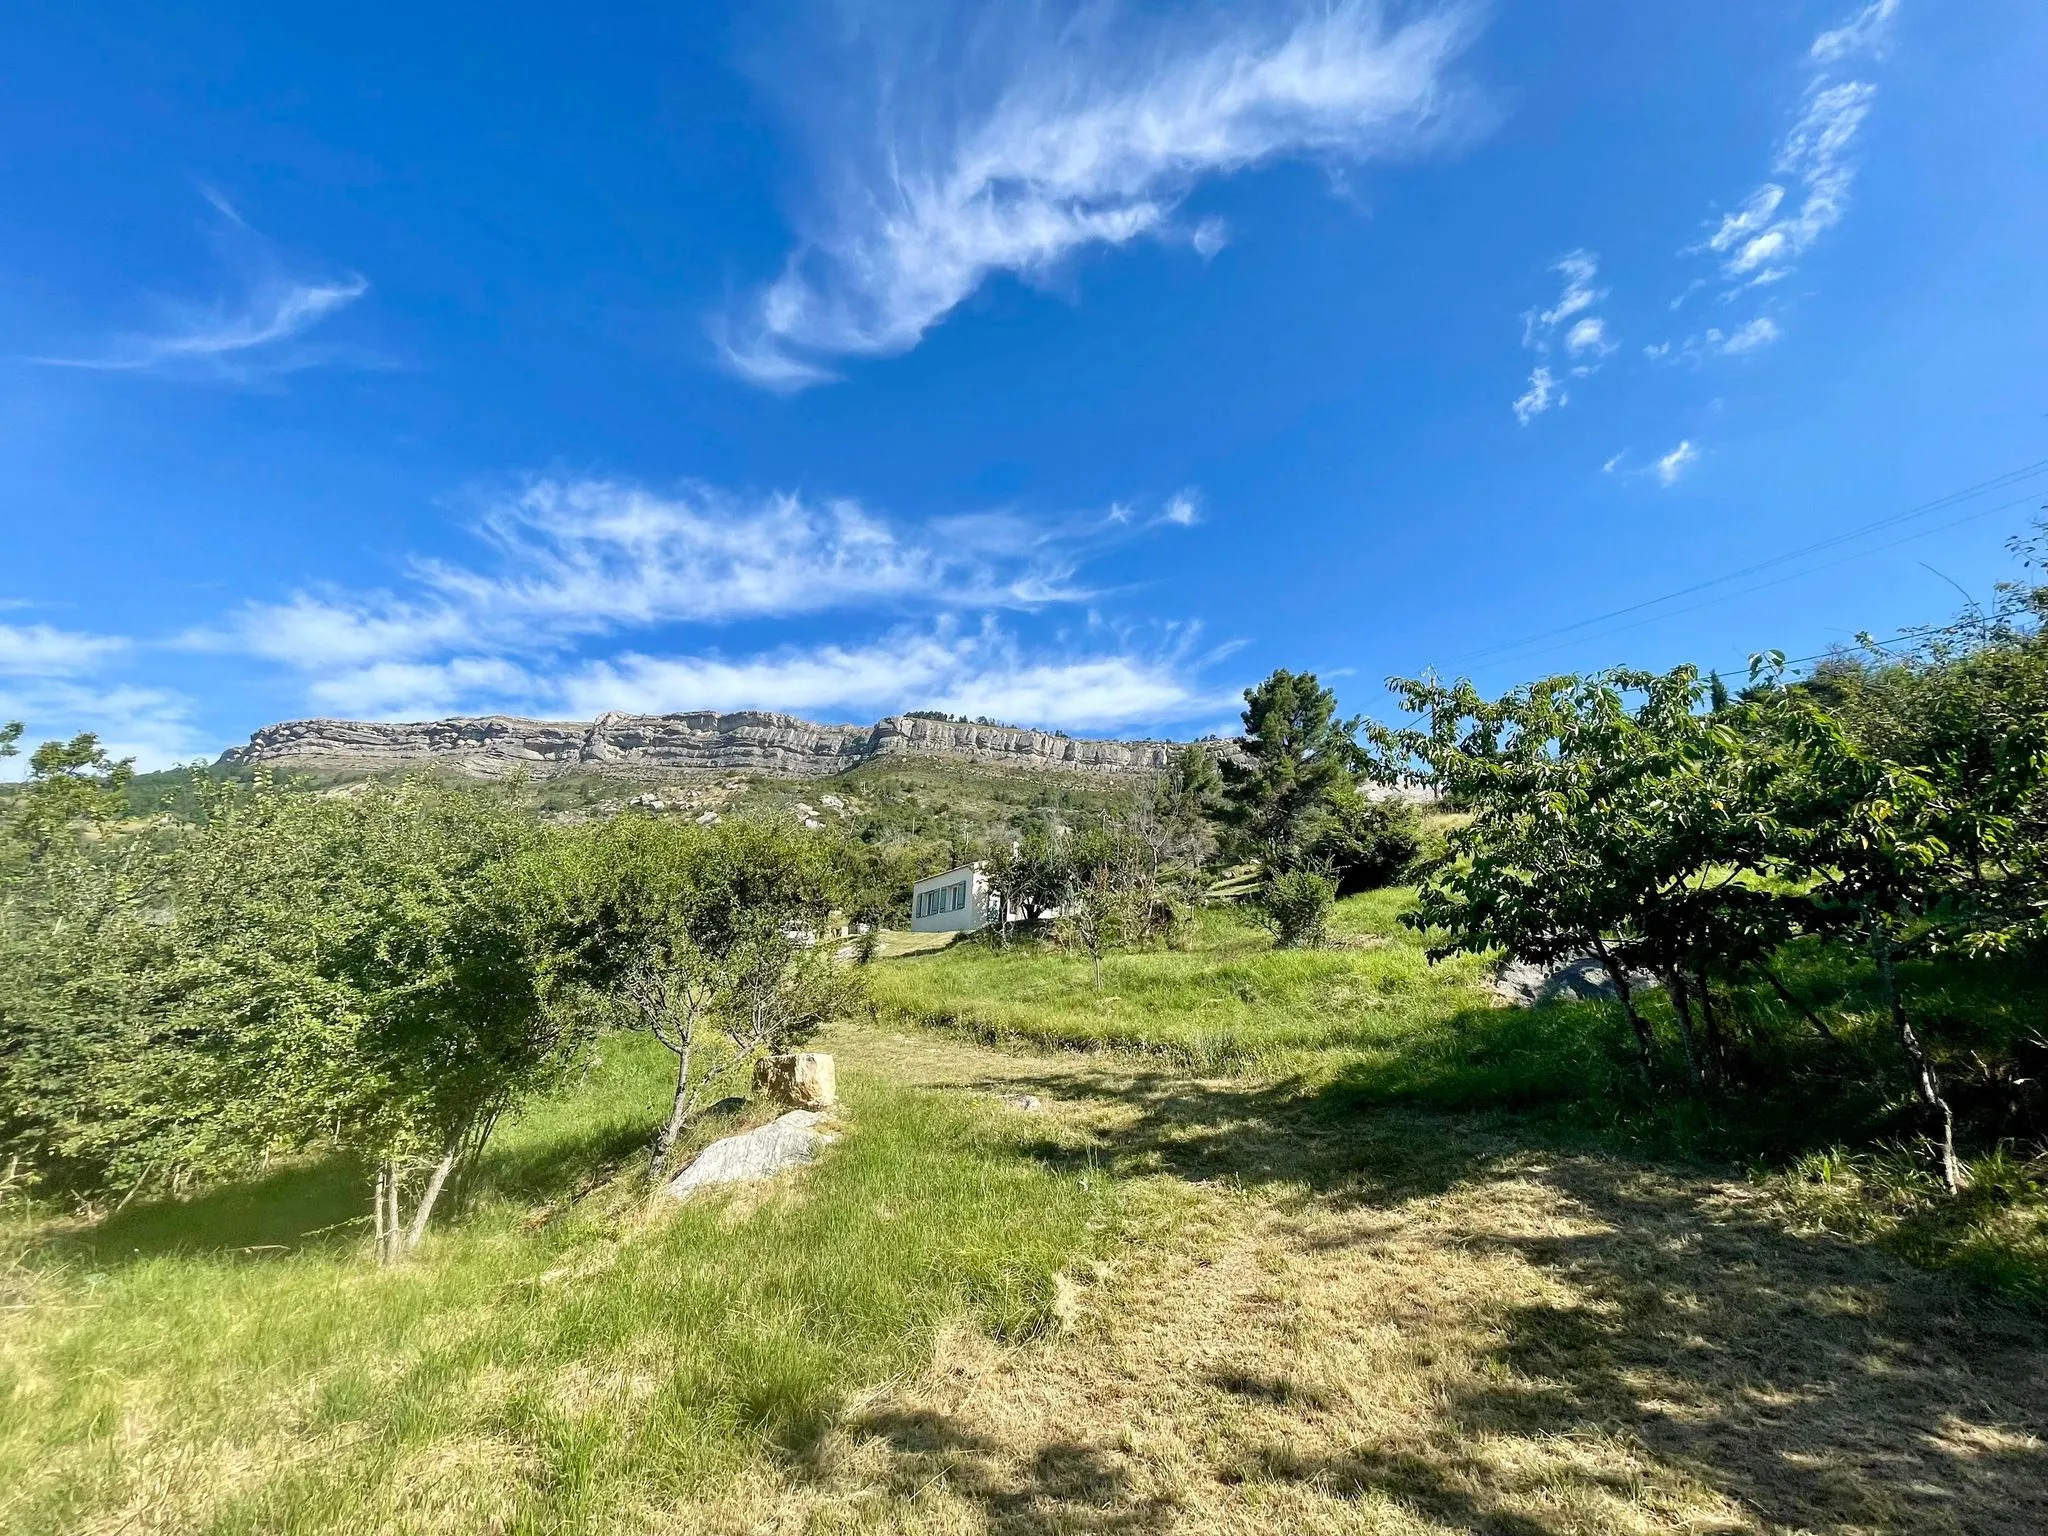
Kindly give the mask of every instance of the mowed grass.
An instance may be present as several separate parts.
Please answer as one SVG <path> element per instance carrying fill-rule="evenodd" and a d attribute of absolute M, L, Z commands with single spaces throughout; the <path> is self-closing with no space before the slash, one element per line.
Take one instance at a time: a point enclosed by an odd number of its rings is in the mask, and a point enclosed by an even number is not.
<path fill-rule="evenodd" d="M 1474 1040 L 1512 1019 L 1484 990 L 1485 964 L 1469 956 L 1431 964 L 1422 937 L 1399 922 L 1414 900 L 1411 890 L 1371 892 L 1337 904 L 1330 947 L 1314 950 L 1276 950 L 1269 935 L 1231 908 L 1202 910 L 1181 947 L 1106 955 L 1101 989 L 1095 989 L 1087 957 L 1036 944 L 1000 949 L 983 940 L 874 965 L 874 995 L 886 1015 L 999 1043 L 1137 1052 L 1198 1072 L 1272 1074 L 1326 1071 L 1338 1066 L 1421 1091 L 1441 1077 L 1445 1052 L 1469 1057 Z"/>
<path fill-rule="evenodd" d="M 0 1265 L 0 1529 L 7 1532 L 130 1531 L 280 1532 L 645 1530 L 763 1460 L 800 1459 L 852 1398 L 922 1364 L 938 1329 L 962 1319 L 999 1338 L 1025 1338 L 1048 1324 L 1059 1273 L 1116 1221 L 1115 1195 L 1100 1177 L 1046 1165 L 1046 1127 L 991 1102 L 941 1097 L 852 1072 L 846 1084 L 846 1137 L 821 1162 L 768 1192 L 680 1206 L 648 1199 L 639 1164 L 664 1093 L 669 1057 L 643 1038 L 615 1037 L 588 1081 L 503 1130 L 478 1201 L 396 1272 L 373 1267 L 357 1216 L 368 1186 L 342 1165 L 303 1167 L 188 1202 L 129 1209 L 91 1228 L 17 1225 Z"/>

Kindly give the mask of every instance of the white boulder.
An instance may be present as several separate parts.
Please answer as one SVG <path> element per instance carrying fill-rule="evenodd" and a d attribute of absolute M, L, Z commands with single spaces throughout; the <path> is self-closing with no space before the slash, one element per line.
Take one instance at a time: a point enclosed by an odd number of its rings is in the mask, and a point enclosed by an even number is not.
<path fill-rule="evenodd" d="M 788 1169 L 808 1164 L 839 1137 L 816 1128 L 824 1117 L 816 1111 L 793 1110 L 774 1121 L 749 1132 L 711 1142 L 688 1167 L 667 1185 L 667 1194 L 678 1200 L 686 1200 L 697 1190 L 706 1186 L 766 1180 Z"/>

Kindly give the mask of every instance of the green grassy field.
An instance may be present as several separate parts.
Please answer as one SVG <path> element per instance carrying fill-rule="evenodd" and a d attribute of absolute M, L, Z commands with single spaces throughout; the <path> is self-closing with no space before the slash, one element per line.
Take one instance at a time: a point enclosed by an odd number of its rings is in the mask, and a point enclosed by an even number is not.
<path fill-rule="evenodd" d="M 1110 1048 L 1140 1052 L 1198 1071 L 1280 1073 L 1407 1054 L 1466 1017 L 1494 1011 L 1482 990 L 1483 967 L 1471 959 L 1430 966 L 1419 939 L 1397 920 L 1413 899 L 1407 892 L 1376 892 L 1340 903 L 1332 930 L 1337 947 L 1312 951 L 1275 951 L 1269 936 L 1228 908 L 1200 911 L 1183 948 L 1105 956 L 1101 991 L 1095 990 L 1087 957 L 1032 943 L 1002 949 L 982 940 L 875 966 L 873 992 L 884 1012 L 927 1027 L 961 1031 L 987 1041 L 1074 1048 Z"/>
<path fill-rule="evenodd" d="M 1196 1073 L 1288 1079 L 1340 1103 L 1539 1113 L 1545 1123 L 1641 1154 L 1716 1164 L 1746 1164 L 1797 1219 L 1883 1243 L 1927 1266 L 1956 1269 L 2000 1293 L 2048 1309 L 2048 1159 L 1996 1143 L 1996 1114 L 1971 1074 L 1978 1046 L 1997 1059 L 2036 1027 L 2042 980 L 1998 964 L 1907 964 L 1900 973 L 1924 1019 L 1939 1021 L 1953 1099 L 1981 1113 L 1971 1186 L 1959 1200 L 1941 1193 L 1922 1142 L 1925 1126 L 1873 978 L 1831 953 L 1800 945 L 1779 962 L 1801 994 L 1832 1018 L 1833 1040 L 1824 1040 L 1771 994 L 1745 994 L 1740 1029 L 1753 1080 L 1701 1100 L 1678 1091 L 1677 1030 L 1667 1001 L 1656 991 L 1640 1000 L 1664 1048 L 1665 1092 L 1645 1091 L 1618 1008 L 1609 1003 L 1505 1008 L 1482 989 L 1487 967 L 1471 956 L 1430 965 L 1424 937 L 1400 924 L 1414 894 L 1394 888 L 1340 901 L 1332 925 L 1334 948 L 1283 952 L 1232 908 L 1201 912 L 1182 949 L 1108 956 L 1099 993 L 1086 958 L 1037 945 L 1001 950 L 979 941 L 877 964 L 873 989 L 885 1017 L 986 1042 L 1138 1054 Z"/>
<path fill-rule="evenodd" d="M 998 1337 L 1027 1337 L 1048 1320 L 1058 1273 L 1117 1219 L 1104 1182 L 1021 1154 L 1046 1131 L 1001 1108 L 910 1090 L 854 1071 L 846 1085 L 848 1137 L 832 1156 L 754 1209 L 719 1201 L 650 1205 L 640 1173 L 670 1060 L 643 1038 L 618 1037 L 578 1091 L 534 1108 L 501 1135 L 478 1203 L 396 1272 L 372 1267 L 357 1217 L 365 1186 L 357 1170 L 334 1164 L 297 1168 L 185 1202 L 133 1207 L 93 1227 L 15 1227 L 0 1272 L 0 1531 L 121 1531 L 644 1530 L 648 1511 L 703 1496 L 763 1456 L 801 1456 L 851 1395 L 922 1363 L 939 1326 L 964 1317 Z"/>
<path fill-rule="evenodd" d="M 1277 1529 L 1252 1429 L 1347 1456 L 1360 1435 L 1412 1445 L 1395 1485 L 1507 1498 L 1521 1471 L 1475 1472 L 1465 1428 L 1414 1439 L 1444 1389 L 1430 1373 L 1454 1357 L 1467 1395 L 1561 1374 L 1579 1402 L 1607 1401 L 1599 1348 L 1495 1357 L 1502 1287 L 1518 1287 L 1525 1320 L 1555 1320 L 1559 1280 L 1527 1266 L 1588 1240 L 1582 1201 L 1665 1275 L 1643 1317 L 1662 1318 L 1673 1287 L 1714 1288 L 1731 1329 L 1757 1311 L 1743 1275 L 1781 1299 L 1840 1271 L 1827 1242 L 1883 1247 L 2037 1305 L 2048 1304 L 2048 1176 L 2006 1152 L 1980 1158 L 1964 1201 L 1939 1197 L 1914 1151 L 1871 1142 L 1910 1101 L 1860 982 L 1795 955 L 1786 970 L 1838 1030 L 1832 1110 L 1794 1100 L 1706 1105 L 1640 1092 L 1613 1007 L 1505 1008 L 1490 999 L 1478 960 L 1432 965 L 1400 918 L 1413 896 L 1389 890 L 1341 902 L 1330 950 L 1284 953 L 1233 910 L 1204 911 L 1182 949 L 1109 956 L 1098 994 L 1085 957 L 969 942 L 873 964 L 874 1022 L 839 1027 L 847 1137 L 819 1165 L 776 1185 L 683 1207 L 649 1199 L 642 1164 L 668 1088 L 669 1057 L 645 1038 L 610 1036 L 584 1080 L 503 1128 L 471 1206 L 450 1214 L 413 1263 L 387 1272 L 368 1262 L 362 1169 L 319 1162 L 87 1222 L 16 1212 L 0 1244 L 0 1532 L 748 1531 L 828 1494 L 840 1515 L 774 1529 L 1085 1531 L 1103 1510 L 1145 1511 L 1129 1485 L 1074 1473 L 1071 1418 L 1114 1448 L 1134 1392 L 1161 1406 L 1159 1499 Z M 1692 1274 L 1667 1225 L 1719 1207 L 1731 1162 L 1763 1148 L 1771 1167 L 1745 1186 L 1745 1247 L 1711 1276 Z M 1179 1368 L 1137 1387 L 1130 1373 L 1162 1348 L 1205 1360 L 1224 1334 L 1266 1328 L 1276 1276 L 1294 1274 L 1314 1329 L 1276 1322 L 1271 1351 L 1212 1379 Z M 1047 1335 L 1076 1283 L 1124 1274 L 1103 1315 L 1153 1318 L 1127 1340 L 1107 1321 L 1048 1352 L 1006 1346 Z M 1518 1520 L 1568 1483 L 1592 1501 L 1612 1469 L 1563 1466 L 1573 1433 L 1500 1441 L 1489 1419 L 1481 1439 L 1548 1468 Z M 1695 1476 L 1719 1461 L 1630 1469 L 1696 1528 L 1745 1529 Z M 2007 1030 L 2030 1016 L 2012 985 L 1916 976 L 1920 996 Z M 1013 1401 L 951 1382 L 961 1357 L 1035 1383 Z M 1281 1380 L 1320 1351 L 1299 1398 L 1262 1398 L 1248 1417 L 1235 1382 Z M 1420 1340 L 1414 1362 L 1345 1354 L 1353 1315 L 1366 1336 Z M 1563 1268 L 1597 1314 L 1641 1277 Z M 980 1439 L 939 1442 L 919 1403 L 953 1399 Z M 1370 1237 L 1317 1246 L 1298 1225 L 1310 1210 Z M 1664 1372 L 1695 1371 L 1690 1342 L 1644 1338 Z M 1842 1360 L 1864 1358 L 1851 1326 L 1815 1316 L 1797 1338 L 1843 1337 Z M 1570 1529 L 1642 1531 L 1626 1499 Z M 1530 1235 L 1526 1259 L 1470 1243 L 1494 1227 Z M 1220 1285 L 1243 1304 L 1230 1328 L 1199 1321 Z M 697 1142 L 767 1117 L 758 1105 L 700 1124 Z M 1232 1469 L 1214 1477 L 1185 1460 L 1191 1434 Z M 1027 1090 L 1049 1105 L 1023 1114 L 997 1097 Z M 976 1485 L 968 1471 L 999 1463 L 1010 1483 Z M 1529 1204 L 1560 1169 L 1579 1182 Z M 1398 1284 L 1417 1299 L 1374 1321 Z M 1369 1260 L 1398 1227 L 1400 1259 Z M 1784 1347 L 1758 1340 L 1756 1371 Z"/>

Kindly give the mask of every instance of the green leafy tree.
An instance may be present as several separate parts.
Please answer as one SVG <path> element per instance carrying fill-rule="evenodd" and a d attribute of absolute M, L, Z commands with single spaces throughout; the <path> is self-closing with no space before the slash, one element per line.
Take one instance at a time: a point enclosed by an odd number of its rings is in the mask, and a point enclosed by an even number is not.
<path fill-rule="evenodd" d="M 1060 835 L 1046 817 L 1035 817 L 1028 822 L 1013 848 L 993 848 L 985 862 L 990 889 L 1001 904 L 1005 929 L 1011 916 L 1021 914 L 1026 922 L 1037 924 L 1049 913 L 1058 910 L 1070 899 L 1075 883 L 1074 867 Z"/>
<path fill-rule="evenodd" d="M 1308 857 L 1314 834 L 1336 800 L 1353 788 L 1364 759 L 1357 742 L 1358 722 L 1338 719 L 1335 696 L 1311 674 L 1277 670 L 1262 683 L 1246 691 L 1240 756 L 1221 762 L 1230 821 L 1247 847 L 1274 867 L 1293 867 Z"/>
<path fill-rule="evenodd" d="M 1103 954 L 1130 942 L 1145 931 L 1149 881 L 1147 850 L 1128 828 L 1105 821 L 1101 826 L 1081 830 L 1072 835 L 1064 852 L 1070 882 L 1060 925 L 1062 937 L 1089 955 L 1094 988 L 1101 991 Z"/>
<path fill-rule="evenodd" d="M 112 760 L 93 733 L 82 733 L 67 741 L 45 741 L 30 756 L 28 781 L 10 802 L 12 842 L 30 859 L 46 859 L 62 844 L 95 836 L 120 817 L 125 807 L 124 792 L 133 777 L 133 759 Z M 1 756 L 14 756 L 21 731 L 18 723 L 10 724 Z"/>
<path fill-rule="evenodd" d="M 1276 948 L 1318 949 L 1327 942 L 1328 921 L 1337 896 L 1337 881 L 1332 875 L 1311 866 L 1272 871 L 1262 885 L 1255 910 L 1260 920 L 1274 932 Z"/>
<path fill-rule="evenodd" d="M 1337 880 L 1339 895 L 1396 885 L 1414 869 L 1423 852 L 1422 821 L 1416 806 L 1405 798 L 1371 798 L 1346 784 L 1335 790 L 1307 830 L 1306 865 L 1327 870 Z"/>
<path fill-rule="evenodd" d="M 592 831 L 577 851 L 584 975 L 623 1001 L 634 1021 L 675 1054 L 677 1065 L 671 1110 L 654 1141 L 649 1171 L 657 1180 L 666 1174 L 674 1148 L 705 1087 L 767 1054 L 796 1044 L 852 999 L 851 981 L 833 968 L 816 932 L 831 907 L 836 881 L 824 843 L 777 822 L 730 818 L 710 828 L 628 815 Z M 707 1065 L 703 1048 L 709 1038 L 724 1045 L 720 1059 Z"/>
<path fill-rule="evenodd" d="M 512 875 L 539 830 L 502 796 L 417 782 L 320 797 L 260 779 L 252 789 L 207 785 L 205 822 L 167 840 L 132 835 L 74 856 L 45 856 L 27 895 L 10 909 L 11 959 L 29 982 L 4 1005 L 7 1139 L 29 1161 L 85 1189 L 235 1172 L 271 1154 L 334 1149 L 362 1155 L 376 1166 L 373 1218 L 379 1255 L 389 1261 L 418 1244 L 449 1180 L 475 1159 L 503 1111 L 557 1072 L 574 1045 L 562 1013 L 551 1006 L 565 937 Z"/>

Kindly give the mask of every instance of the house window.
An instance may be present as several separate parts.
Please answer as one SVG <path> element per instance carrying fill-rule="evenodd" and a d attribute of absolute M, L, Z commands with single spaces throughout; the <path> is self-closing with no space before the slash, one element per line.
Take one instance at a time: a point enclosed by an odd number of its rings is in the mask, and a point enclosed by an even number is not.
<path fill-rule="evenodd" d="M 961 910 L 965 907 L 966 885 L 963 881 L 954 885 L 951 889 L 951 910 Z"/>

